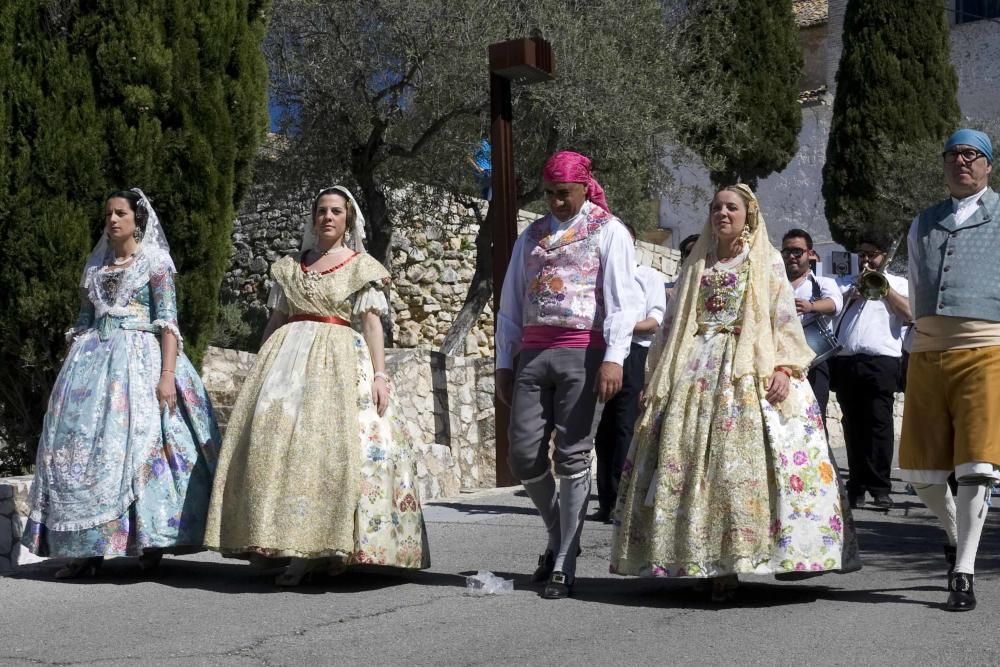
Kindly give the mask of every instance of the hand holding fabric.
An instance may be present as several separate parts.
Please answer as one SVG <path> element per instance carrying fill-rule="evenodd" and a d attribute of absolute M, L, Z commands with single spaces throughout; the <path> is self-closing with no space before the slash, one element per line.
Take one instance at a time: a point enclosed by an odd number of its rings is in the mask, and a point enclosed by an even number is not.
<path fill-rule="evenodd" d="M 169 409 L 171 415 L 175 415 L 177 397 L 173 374 L 171 373 L 163 373 L 156 387 L 156 394 L 159 405 L 161 411 L 165 408 Z"/>
<path fill-rule="evenodd" d="M 376 407 L 379 417 L 383 417 L 388 407 L 390 390 L 388 383 L 383 377 L 379 376 L 374 378 L 372 385 L 372 399 Z"/>
<path fill-rule="evenodd" d="M 775 371 L 771 377 L 769 382 L 765 399 L 773 405 L 781 402 L 785 400 L 789 394 L 790 380 L 789 376 L 782 371 Z"/>

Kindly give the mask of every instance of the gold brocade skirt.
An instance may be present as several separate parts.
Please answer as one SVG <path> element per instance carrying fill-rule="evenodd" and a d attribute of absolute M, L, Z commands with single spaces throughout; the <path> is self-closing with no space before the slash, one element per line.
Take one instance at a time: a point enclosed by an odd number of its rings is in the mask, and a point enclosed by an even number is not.
<path fill-rule="evenodd" d="M 278 329 L 263 346 L 234 407 L 222 447 L 206 529 L 206 546 L 230 556 L 241 557 L 257 554 L 272 557 L 293 556 L 311 558 L 340 556 L 352 563 L 369 563 L 411 568 L 428 567 L 429 559 L 411 449 L 394 420 L 392 407 L 380 418 L 370 397 L 373 371 L 368 349 L 362 337 L 349 327 L 308 321 L 291 323 Z"/>

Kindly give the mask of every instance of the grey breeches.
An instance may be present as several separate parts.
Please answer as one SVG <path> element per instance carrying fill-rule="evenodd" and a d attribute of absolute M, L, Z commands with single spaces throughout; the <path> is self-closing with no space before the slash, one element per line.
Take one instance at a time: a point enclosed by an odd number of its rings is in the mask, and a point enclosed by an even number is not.
<path fill-rule="evenodd" d="M 561 477 L 572 477 L 589 473 L 596 429 L 603 408 L 594 389 L 597 373 L 604 356 L 604 349 L 553 348 L 542 350 L 525 350 L 520 353 L 515 376 L 509 435 L 510 444 L 509 465 L 516 478 L 523 482 L 543 477 L 549 469 L 549 439 L 555 433 L 555 450 L 553 456 L 555 474 Z"/>

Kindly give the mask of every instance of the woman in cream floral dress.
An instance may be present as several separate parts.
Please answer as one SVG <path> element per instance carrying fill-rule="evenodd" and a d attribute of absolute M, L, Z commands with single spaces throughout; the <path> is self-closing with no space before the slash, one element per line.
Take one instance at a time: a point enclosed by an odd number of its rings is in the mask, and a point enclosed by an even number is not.
<path fill-rule="evenodd" d="M 708 224 L 683 268 L 669 318 L 649 355 L 645 404 L 621 480 L 612 551 L 611 572 L 644 576 L 712 578 L 714 600 L 732 599 L 740 574 L 784 574 L 787 578 L 860 568 L 853 525 L 829 451 L 819 409 L 805 376 L 813 354 L 804 339 L 780 256 L 770 243 L 755 195 L 741 184 L 718 192 L 713 200 Z"/>
<path fill-rule="evenodd" d="M 389 309 L 381 287 L 389 278 L 383 266 L 363 251 L 363 220 L 351 193 L 340 186 L 321 191 L 314 201 L 300 256 L 280 259 L 271 268 L 275 283 L 269 302 L 272 312 L 257 360 L 240 393 L 226 431 L 210 506 L 206 545 L 234 557 L 293 557 L 277 584 L 297 585 L 307 573 L 322 567 L 335 574 L 355 562 L 419 569 L 430 564 L 411 451 L 393 420 L 389 379 L 384 370 L 383 333 L 380 318 Z M 350 228 L 354 249 L 344 242 Z"/>

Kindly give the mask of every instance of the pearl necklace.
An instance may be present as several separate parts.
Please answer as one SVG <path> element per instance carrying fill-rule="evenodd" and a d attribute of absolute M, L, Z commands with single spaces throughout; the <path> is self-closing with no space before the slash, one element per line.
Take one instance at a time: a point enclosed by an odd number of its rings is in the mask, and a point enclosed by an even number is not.
<path fill-rule="evenodd" d="M 135 257 L 136 253 L 135 251 L 129 255 L 121 259 L 116 258 L 112 257 L 112 266 L 122 266 L 128 263 L 131 259 Z"/>

